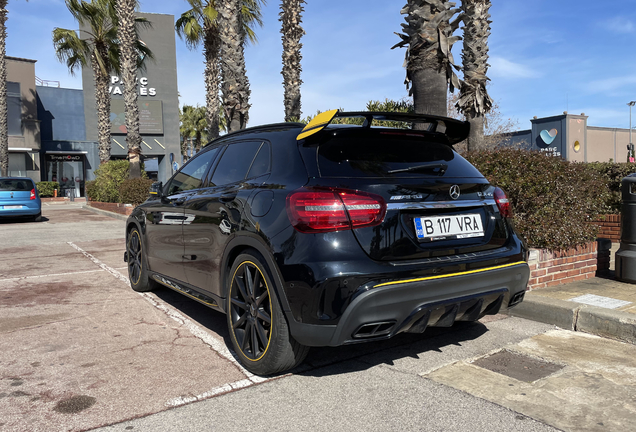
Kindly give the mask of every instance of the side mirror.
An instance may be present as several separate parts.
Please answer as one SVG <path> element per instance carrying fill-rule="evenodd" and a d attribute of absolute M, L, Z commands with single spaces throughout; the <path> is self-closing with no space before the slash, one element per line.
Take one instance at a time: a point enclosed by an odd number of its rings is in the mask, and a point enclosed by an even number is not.
<path fill-rule="evenodd" d="M 156 198 L 160 199 L 163 198 L 163 183 L 161 182 L 153 182 L 149 190 L 150 198 Z"/>

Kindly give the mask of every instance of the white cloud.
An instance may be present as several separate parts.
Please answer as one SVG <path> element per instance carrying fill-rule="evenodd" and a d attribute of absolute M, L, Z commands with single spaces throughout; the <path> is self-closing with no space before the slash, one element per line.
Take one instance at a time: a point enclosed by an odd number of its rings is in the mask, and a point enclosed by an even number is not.
<path fill-rule="evenodd" d="M 535 69 L 520 63 L 516 63 L 501 57 L 495 56 L 491 57 L 489 62 L 491 65 L 489 76 L 507 79 L 526 78 L 539 78 L 542 74 Z"/>
<path fill-rule="evenodd" d="M 602 23 L 603 27 L 612 32 L 620 34 L 627 34 L 636 32 L 636 27 L 635 23 L 631 20 L 627 18 L 623 17 L 617 17 L 607 20 Z"/>

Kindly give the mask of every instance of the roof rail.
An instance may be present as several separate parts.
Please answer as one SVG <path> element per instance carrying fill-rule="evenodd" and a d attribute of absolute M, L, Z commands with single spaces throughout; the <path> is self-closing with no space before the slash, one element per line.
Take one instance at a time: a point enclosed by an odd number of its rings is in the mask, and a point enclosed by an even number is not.
<path fill-rule="evenodd" d="M 60 88 L 60 81 L 47 80 L 43 80 L 40 78 L 36 76 L 35 79 L 36 85 L 38 86 L 51 87 L 55 87 Z"/>

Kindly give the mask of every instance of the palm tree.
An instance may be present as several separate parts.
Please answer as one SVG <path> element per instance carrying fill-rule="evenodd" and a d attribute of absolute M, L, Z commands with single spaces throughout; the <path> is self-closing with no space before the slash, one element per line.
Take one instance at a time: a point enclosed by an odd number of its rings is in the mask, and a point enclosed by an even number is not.
<path fill-rule="evenodd" d="M 493 108 L 493 101 L 488 94 L 486 86 L 488 80 L 487 76 L 488 66 L 488 38 L 490 34 L 490 17 L 489 10 L 491 6 L 491 0 L 463 0 L 461 6 L 464 17 L 464 37 L 462 58 L 463 62 L 464 80 L 461 85 L 459 100 L 456 105 L 458 110 L 463 113 L 471 125 L 467 146 L 469 150 L 475 150 L 482 146 L 484 139 L 484 116 Z"/>
<path fill-rule="evenodd" d="M 180 112 L 180 133 L 183 138 L 184 144 L 190 139 L 193 139 L 195 152 L 200 151 L 204 140 L 207 140 L 207 128 L 208 130 L 206 107 L 184 105 Z"/>
<path fill-rule="evenodd" d="M 96 106 L 98 114 L 98 143 L 100 163 L 106 163 L 110 158 L 110 147 L 111 143 L 110 104 L 109 84 L 111 72 L 119 73 L 119 47 L 117 37 L 117 28 L 118 20 L 115 5 L 116 0 L 66 0 L 66 6 L 78 23 L 86 29 L 83 31 L 85 38 L 80 37 L 77 30 L 57 28 L 53 29 L 53 41 L 57 56 L 60 61 L 66 63 L 72 75 L 77 68 L 90 66 L 94 73 Z M 136 46 L 139 51 L 145 55 L 151 54 L 147 47 L 137 41 Z"/>
<path fill-rule="evenodd" d="M 401 12 L 405 17 L 406 24 L 402 24 L 404 34 L 397 34 L 403 40 L 391 48 L 407 47 L 405 62 L 407 73 L 405 84 L 414 101 L 415 112 L 420 114 L 447 115 L 447 109 L 446 100 L 448 88 L 452 91 L 460 85 L 459 80 L 452 69 L 460 69 L 455 65 L 451 50 L 453 46 L 461 37 L 452 35 L 458 29 L 461 19 L 461 15 L 451 21 L 453 17 L 459 10 L 454 8 L 455 4 L 446 0 L 409 0 Z"/>
<path fill-rule="evenodd" d="M 306 33 L 301 26 L 303 9 L 304 0 L 282 0 L 281 5 L 281 11 L 279 15 L 279 19 L 282 23 L 281 29 L 283 46 L 283 51 L 282 58 L 283 64 L 282 75 L 283 75 L 284 93 L 285 121 L 296 121 L 301 118 L 301 97 L 300 88 L 302 81 L 300 77 L 301 71 L 301 61 L 302 57 L 301 52 L 302 45 L 299 40 Z"/>
<path fill-rule="evenodd" d="M 206 89 L 206 113 L 208 128 L 208 137 L 212 140 L 218 137 L 223 122 L 220 118 L 220 103 L 219 92 L 221 83 L 220 60 L 220 38 L 218 22 L 217 0 L 187 0 L 192 9 L 183 13 L 177 21 L 175 27 L 179 36 L 185 40 L 186 44 L 190 49 L 195 49 L 203 42 L 203 50 L 206 66 L 204 74 Z M 243 32 L 248 42 L 256 42 L 256 36 L 252 27 L 256 24 L 262 25 L 260 9 L 260 0 L 240 0 L 241 12 L 241 22 L 243 26 Z"/>
<path fill-rule="evenodd" d="M 152 53 L 140 58 L 136 45 L 140 44 L 137 31 L 140 26 L 148 27 L 151 25 L 146 19 L 134 16 L 138 5 L 138 0 L 117 0 L 118 31 L 117 35 L 120 45 L 120 53 L 121 75 L 124 86 L 123 94 L 126 114 L 126 123 L 128 154 L 130 165 L 129 178 L 141 178 L 141 168 L 140 159 L 142 138 L 140 134 L 140 127 L 137 82 L 137 70 L 143 60 L 148 57 L 152 57 Z"/>
<path fill-rule="evenodd" d="M 7 6 L 8 0 L 0 0 L 0 176 L 8 176 L 8 131 L 7 108 L 7 90 L 6 83 L 7 79 L 6 56 L 6 34 Z"/>

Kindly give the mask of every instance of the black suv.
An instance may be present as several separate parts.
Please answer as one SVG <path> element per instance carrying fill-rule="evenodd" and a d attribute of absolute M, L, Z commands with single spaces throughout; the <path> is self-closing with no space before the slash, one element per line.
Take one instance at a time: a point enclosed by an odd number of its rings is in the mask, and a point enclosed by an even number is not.
<path fill-rule="evenodd" d="M 402 332 L 422 333 L 428 326 L 449 327 L 456 321 L 474 321 L 521 302 L 528 282 L 527 249 L 512 229 L 510 206 L 503 190 L 490 185 L 486 179 L 451 147 L 468 136 L 469 124 L 443 117 L 386 113 L 344 113 L 332 111 L 317 116 L 310 124 L 285 123 L 250 128 L 216 139 L 190 160 L 164 185 L 154 183 L 149 200 L 135 209 L 126 222 L 127 260 L 132 289 L 147 292 L 160 284 L 180 292 L 226 314 L 232 344 L 241 363 L 255 374 L 271 374 L 292 368 L 303 360 L 310 346 L 333 346 L 385 339 Z M 356 118 L 359 125 L 334 124 L 344 117 Z"/>

